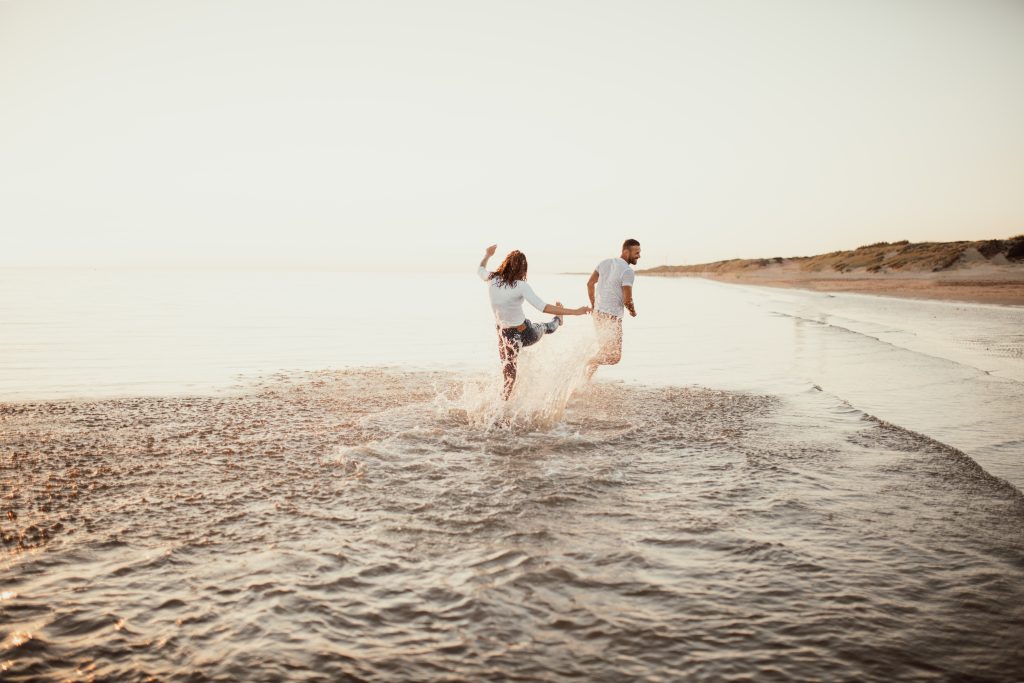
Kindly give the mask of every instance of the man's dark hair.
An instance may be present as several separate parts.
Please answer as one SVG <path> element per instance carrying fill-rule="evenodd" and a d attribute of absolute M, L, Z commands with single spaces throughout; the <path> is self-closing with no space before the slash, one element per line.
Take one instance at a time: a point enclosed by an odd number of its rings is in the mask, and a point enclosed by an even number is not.
<path fill-rule="evenodd" d="M 622 248 L 624 250 L 628 249 L 634 246 L 640 246 L 640 242 L 635 239 L 628 239 L 624 241 Z"/>

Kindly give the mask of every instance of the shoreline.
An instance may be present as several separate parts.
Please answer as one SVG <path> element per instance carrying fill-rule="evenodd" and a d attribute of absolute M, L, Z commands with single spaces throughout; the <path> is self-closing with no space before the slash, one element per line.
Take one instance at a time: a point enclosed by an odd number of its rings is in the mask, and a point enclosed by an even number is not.
<path fill-rule="evenodd" d="M 866 276 L 859 274 L 846 276 L 838 275 L 833 277 L 789 272 L 771 272 L 767 269 L 756 274 L 738 273 L 687 272 L 662 273 L 648 272 L 643 275 L 668 278 L 693 277 L 731 284 L 750 285 L 825 292 L 865 294 L 908 299 L 921 299 L 1007 306 L 1024 306 L 1024 279 L 1005 277 L 986 277 L 980 273 L 957 273 L 962 277 L 944 277 L 934 274 L 905 277 L 882 275 Z"/>
<path fill-rule="evenodd" d="M 812 256 L 735 259 L 693 265 L 661 266 L 637 271 L 642 275 L 699 277 L 720 282 L 787 288 L 798 288 L 812 291 L 853 293 L 913 299 L 937 300 L 1008 306 L 1024 306 L 1024 234 L 1007 239 L 947 242 L 879 242 L 844 251 L 838 251 Z"/>

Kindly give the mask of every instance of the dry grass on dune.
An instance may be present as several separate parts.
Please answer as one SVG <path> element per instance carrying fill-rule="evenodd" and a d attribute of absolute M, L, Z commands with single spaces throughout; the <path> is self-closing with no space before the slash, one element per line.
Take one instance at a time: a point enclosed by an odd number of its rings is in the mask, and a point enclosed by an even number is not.
<path fill-rule="evenodd" d="M 854 250 L 839 251 L 808 257 L 757 259 L 735 259 L 710 263 L 684 266 L 662 266 L 642 271 L 649 274 L 701 273 L 720 274 L 759 270 L 776 264 L 791 263 L 797 265 L 802 272 L 809 273 L 828 271 L 847 272 L 864 270 L 869 273 L 900 272 L 935 272 L 945 270 L 969 260 L 972 255 L 990 262 L 1003 263 L 1024 262 L 1024 234 L 1004 240 L 998 239 L 972 241 L 910 243 L 906 240 L 892 243 L 883 242 L 862 246 Z"/>

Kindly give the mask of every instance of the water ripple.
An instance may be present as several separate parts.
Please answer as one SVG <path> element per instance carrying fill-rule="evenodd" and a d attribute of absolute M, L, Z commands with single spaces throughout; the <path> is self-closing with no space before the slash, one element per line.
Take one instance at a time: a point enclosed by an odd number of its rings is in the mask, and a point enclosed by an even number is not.
<path fill-rule="evenodd" d="M 478 402 L 480 378 L 388 370 L 362 370 L 273 378 L 232 396 L 131 398 L 0 405 L 0 515 L 3 553 L 0 574 L 0 662 L 5 680 L 59 679 L 164 680 L 680 680 L 904 680 L 936 679 L 1018 680 L 1024 675 L 1024 502 L 1019 492 L 954 449 L 873 418 L 803 400 L 690 388 L 597 384 L 575 395 L 558 418 L 500 420 L 501 405 Z"/>

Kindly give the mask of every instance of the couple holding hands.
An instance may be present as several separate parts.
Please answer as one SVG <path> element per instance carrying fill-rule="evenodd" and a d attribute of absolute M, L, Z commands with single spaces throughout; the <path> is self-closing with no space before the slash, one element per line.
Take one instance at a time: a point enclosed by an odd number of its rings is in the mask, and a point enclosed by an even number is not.
<path fill-rule="evenodd" d="M 625 310 L 636 316 L 632 293 L 635 274 L 632 268 L 640 257 L 640 243 L 634 239 L 626 239 L 618 257 L 606 259 L 596 266 L 587 283 L 590 307 L 566 308 L 559 302 L 547 304 L 536 294 L 527 282 L 527 258 L 518 249 L 510 252 L 495 271 L 487 271 L 487 263 L 496 251 L 496 244 L 488 247 L 478 267 L 478 276 L 489 284 L 488 291 L 497 326 L 499 354 L 503 364 L 504 385 L 502 395 L 505 400 L 510 396 L 516 380 L 518 357 L 522 348 L 537 343 L 544 335 L 554 333 L 562 323 L 564 315 L 584 315 L 592 312 L 600 346 L 598 353 L 587 363 L 587 379 L 591 378 L 599 365 L 617 364 L 620 360 L 622 344 L 622 321 Z M 548 323 L 532 323 L 523 313 L 524 300 L 538 310 L 556 316 Z"/>

